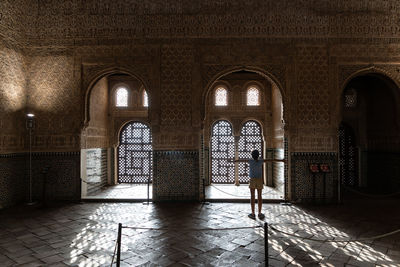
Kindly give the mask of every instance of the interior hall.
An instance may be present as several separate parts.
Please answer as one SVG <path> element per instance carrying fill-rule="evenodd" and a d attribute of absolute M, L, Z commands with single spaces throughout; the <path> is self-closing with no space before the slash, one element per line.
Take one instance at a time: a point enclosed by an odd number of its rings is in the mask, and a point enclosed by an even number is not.
<path fill-rule="evenodd" d="M 0 266 L 361 266 L 400 266 L 400 2 L 396 0 L 247 0 L 143 0 L 0 0 Z"/>

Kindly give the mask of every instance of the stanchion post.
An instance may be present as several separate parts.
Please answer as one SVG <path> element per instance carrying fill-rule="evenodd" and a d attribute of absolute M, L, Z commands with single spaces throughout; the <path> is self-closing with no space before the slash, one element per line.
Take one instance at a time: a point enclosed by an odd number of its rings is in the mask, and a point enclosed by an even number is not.
<path fill-rule="evenodd" d="M 122 225 L 120 222 L 118 225 L 118 229 L 117 246 L 117 259 L 116 266 L 119 267 L 120 267 L 120 263 L 121 249 L 121 243 L 122 229 Z"/>
<path fill-rule="evenodd" d="M 202 183 L 203 187 L 203 195 L 204 199 L 203 202 L 205 202 L 205 197 L 206 199 L 205 193 L 206 195 L 205 190 L 205 178 L 203 178 L 202 181 L 203 185 Z"/>
<path fill-rule="evenodd" d="M 266 221 L 264 224 L 264 238 L 265 254 L 265 266 L 269 266 L 268 257 L 269 259 L 268 254 L 268 224 Z"/>
<path fill-rule="evenodd" d="M 323 175 L 323 202 L 326 203 L 326 172 L 324 172 Z"/>
<path fill-rule="evenodd" d="M 144 205 L 149 205 L 149 192 L 150 180 L 150 176 L 148 176 L 147 183 L 147 201 L 142 203 Z"/>
<path fill-rule="evenodd" d="M 148 176 L 147 185 L 147 204 L 149 204 L 149 190 L 150 180 L 150 176 Z"/>
<path fill-rule="evenodd" d="M 314 173 L 312 173 L 312 190 L 313 200 L 313 204 L 317 203 L 316 202 L 316 174 Z"/>

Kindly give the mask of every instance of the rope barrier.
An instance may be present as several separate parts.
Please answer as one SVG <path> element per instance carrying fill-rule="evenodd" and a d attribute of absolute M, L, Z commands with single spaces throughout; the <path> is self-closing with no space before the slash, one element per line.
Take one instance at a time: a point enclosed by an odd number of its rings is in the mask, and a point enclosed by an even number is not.
<path fill-rule="evenodd" d="M 89 182 L 81 178 L 81 181 L 85 183 L 90 185 L 91 184 L 98 184 L 102 182 Z"/>
<path fill-rule="evenodd" d="M 118 240 L 116 240 L 115 245 L 114 252 L 112 257 L 112 261 L 111 262 L 110 267 L 112 267 L 116 253 L 117 250 Z"/>
<path fill-rule="evenodd" d="M 128 184 L 126 187 L 114 188 L 111 189 L 115 190 L 121 190 L 132 189 L 132 188 L 141 186 L 142 187 L 146 186 L 147 189 L 147 183 L 145 184 L 132 184 L 128 186 Z M 81 181 L 85 183 L 90 185 L 91 184 L 98 184 L 102 182 L 89 182 L 81 178 Z M 116 185 L 107 185 L 104 187 L 111 187 Z"/>
<path fill-rule="evenodd" d="M 229 193 L 220 189 L 217 187 L 211 184 L 210 185 L 210 186 L 221 192 L 226 193 L 224 194 L 230 195 L 235 197 L 244 198 L 250 198 L 251 196 L 252 195 L 247 195 L 241 196 Z M 263 193 L 262 196 L 266 196 L 270 194 L 267 193 Z"/>
<path fill-rule="evenodd" d="M 392 235 L 393 235 L 400 232 L 400 229 L 387 233 L 375 236 L 363 238 L 356 239 L 342 240 L 335 240 L 331 239 L 329 240 L 325 240 L 310 238 L 304 237 L 294 234 L 283 231 L 276 228 L 270 224 L 271 225 L 269 225 L 271 229 L 280 233 L 283 234 L 294 237 L 312 241 L 321 242 L 326 243 L 324 242 L 339 243 L 359 242 L 363 241 L 379 239 L 385 237 Z"/>
<path fill-rule="evenodd" d="M 361 192 L 350 187 L 344 186 L 346 190 L 348 190 L 354 193 L 356 193 L 360 195 L 375 198 L 383 198 L 392 197 L 398 195 L 400 195 L 400 191 L 394 193 L 386 194 L 370 194 Z"/>
<path fill-rule="evenodd" d="M 259 225 L 255 226 L 241 227 L 221 228 L 161 228 L 141 227 L 134 227 L 124 226 L 121 228 L 140 230 L 170 230 L 189 231 L 207 231 L 212 230 L 210 231 L 227 230 L 234 230 L 249 229 L 253 229 L 262 227 L 262 225 Z"/>
<path fill-rule="evenodd" d="M 120 265 L 121 247 L 121 237 L 123 228 L 127 229 L 142 230 L 169 230 L 192 231 L 207 231 L 214 230 L 218 231 L 223 230 L 231 230 L 252 229 L 264 227 L 264 239 L 265 259 L 265 263 L 268 267 L 268 236 L 267 232 L 269 228 L 270 229 L 282 234 L 306 240 L 314 241 L 324 243 L 328 242 L 333 243 L 346 243 L 355 242 L 378 239 L 400 233 L 400 229 L 394 231 L 379 235 L 370 237 L 355 239 L 343 240 L 338 240 L 330 239 L 326 240 L 311 238 L 304 237 L 277 229 L 277 228 L 270 224 L 268 228 L 268 223 L 265 222 L 263 225 L 245 226 L 241 227 L 219 228 L 171 228 L 163 227 L 159 228 L 149 227 L 139 227 L 123 226 L 119 222 L 118 229 L 118 236 L 112 259 L 111 266 L 112 267 L 114 260 L 116 252 L 117 250 L 117 267 L 121 266 Z"/>

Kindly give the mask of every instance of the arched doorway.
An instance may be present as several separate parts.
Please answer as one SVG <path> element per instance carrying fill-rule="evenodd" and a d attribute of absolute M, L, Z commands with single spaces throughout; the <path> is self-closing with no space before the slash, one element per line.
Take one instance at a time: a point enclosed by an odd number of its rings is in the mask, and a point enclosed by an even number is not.
<path fill-rule="evenodd" d="M 202 147 L 202 166 L 205 188 L 205 199 L 247 199 L 249 194 L 248 185 L 249 180 L 248 173 L 248 166 L 244 163 L 228 164 L 226 159 L 249 159 L 252 150 L 258 149 L 264 158 L 273 159 L 279 159 L 284 157 L 285 153 L 283 107 L 283 97 L 277 84 L 265 74 L 259 71 L 245 70 L 241 69 L 236 71 L 228 71 L 209 83 L 208 91 L 204 94 L 205 100 Z M 264 198 L 269 199 L 283 199 L 285 194 L 285 169 L 279 164 L 269 162 L 265 164 L 264 173 L 265 188 Z M 230 130 L 225 130 L 225 134 L 230 136 L 216 137 L 222 120 Z M 226 149 L 230 146 L 230 152 L 225 152 L 224 163 L 217 161 L 216 156 L 222 153 L 216 147 Z M 224 138 L 229 141 L 229 145 L 223 143 Z M 225 176 L 219 177 L 223 170 Z M 213 196 L 213 192 L 219 193 Z"/>
<path fill-rule="evenodd" d="M 131 122 L 125 125 L 120 134 L 120 140 L 118 148 L 118 183 L 127 183 L 144 184 L 152 182 L 153 174 L 152 137 L 150 127 L 143 123 L 139 122 Z"/>
<path fill-rule="evenodd" d="M 151 198 L 151 185 L 147 187 L 147 181 L 152 182 L 152 159 L 151 132 L 148 123 L 148 115 L 151 104 L 148 97 L 149 93 L 142 80 L 132 74 L 111 71 L 107 73 L 102 73 L 88 85 L 86 97 L 85 121 L 81 136 L 81 166 L 82 188 L 82 198 L 93 199 L 136 199 L 140 201 L 147 198 Z"/>
<path fill-rule="evenodd" d="M 339 129 L 340 158 L 341 170 L 340 174 L 343 186 L 348 186 L 357 187 L 356 190 L 368 194 L 383 194 L 392 193 L 400 190 L 400 186 L 399 171 L 397 167 L 400 163 L 400 145 L 398 141 L 400 137 L 400 129 L 399 102 L 400 98 L 398 86 L 390 79 L 383 75 L 376 73 L 367 73 L 353 78 L 347 83 L 342 96 L 342 112 L 341 125 Z"/>

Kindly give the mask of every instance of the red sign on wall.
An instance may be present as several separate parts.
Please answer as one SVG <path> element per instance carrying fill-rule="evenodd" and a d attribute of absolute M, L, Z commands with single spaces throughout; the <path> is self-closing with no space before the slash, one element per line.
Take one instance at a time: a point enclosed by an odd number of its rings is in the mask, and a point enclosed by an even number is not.
<path fill-rule="evenodd" d="M 310 164 L 310 171 L 313 173 L 318 173 L 319 172 L 319 168 L 318 164 Z"/>
<path fill-rule="evenodd" d="M 321 172 L 326 172 L 324 173 L 330 172 L 330 166 L 327 164 L 320 164 L 320 168 Z"/>

